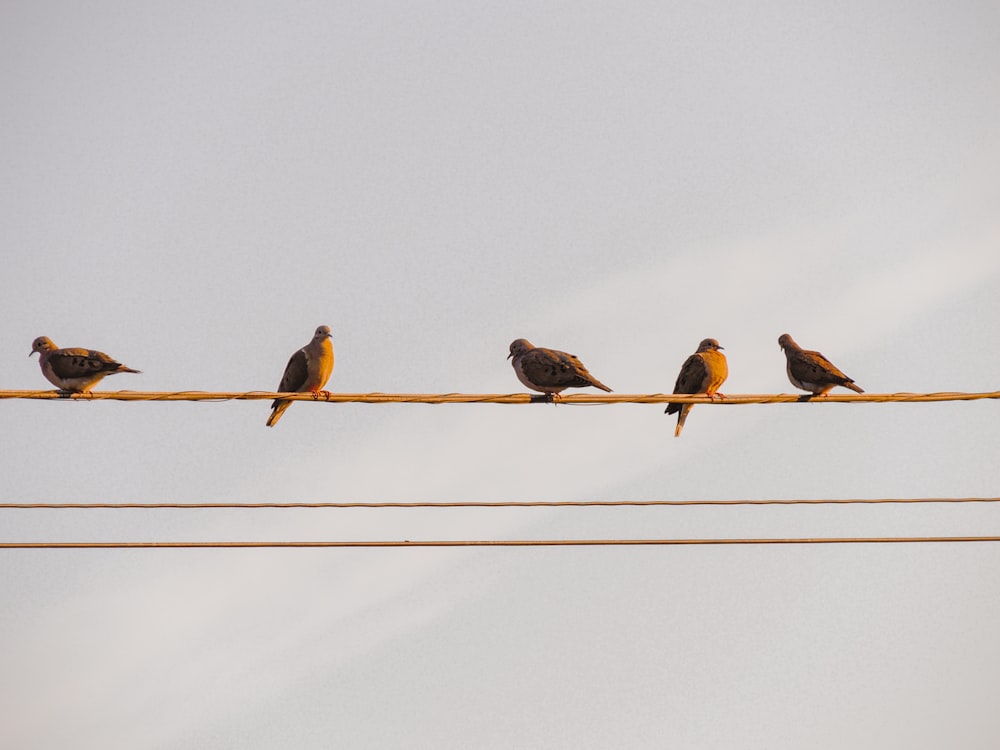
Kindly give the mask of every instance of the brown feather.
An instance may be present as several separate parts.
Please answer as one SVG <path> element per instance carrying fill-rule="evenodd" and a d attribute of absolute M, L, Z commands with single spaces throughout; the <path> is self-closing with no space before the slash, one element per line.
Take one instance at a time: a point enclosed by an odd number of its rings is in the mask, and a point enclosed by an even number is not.
<path fill-rule="evenodd" d="M 56 376 L 67 379 L 89 376 L 101 373 L 108 374 L 123 372 L 137 373 L 138 371 L 127 367 L 116 361 L 108 355 L 102 352 L 80 348 L 67 348 L 51 352 L 47 358 L 49 365 Z"/>
<path fill-rule="evenodd" d="M 673 392 L 679 394 L 695 394 L 699 393 L 714 394 L 728 377 L 728 366 L 727 361 L 717 341 L 713 339 L 705 339 L 700 343 L 697 351 L 685 360 L 675 383 Z M 693 404 L 669 403 L 665 410 L 666 414 L 679 413 L 675 436 L 679 436 Z"/>
<path fill-rule="evenodd" d="M 818 351 L 804 350 L 786 333 L 779 337 L 779 343 L 786 356 L 786 369 L 789 380 L 796 387 L 817 395 L 822 395 L 836 386 L 842 386 L 860 393 L 865 392 L 850 378 Z"/>
<path fill-rule="evenodd" d="M 334 364 L 334 355 L 329 326 L 321 326 L 316 329 L 312 340 L 305 346 L 293 353 L 288 362 L 278 387 L 278 392 L 296 392 L 319 391 L 324 387 L 332 372 Z M 286 399 L 276 399 L 271 404 L 272 412 L 266 423 L 269 427 L 274 425 L 292 402 Z"/>
<path fill-rule="evenodd" d="M 557 394 L 566 388 L 594 386 L 607 392 L 612 390 L 595 378 L 575 355 L 557 350 L 533 346 L 525 339 L 519 339 L 511 344 L 510 355 L 513 359 L 512 364 L 519 379 L 526 386 L 541 393 Z"/>

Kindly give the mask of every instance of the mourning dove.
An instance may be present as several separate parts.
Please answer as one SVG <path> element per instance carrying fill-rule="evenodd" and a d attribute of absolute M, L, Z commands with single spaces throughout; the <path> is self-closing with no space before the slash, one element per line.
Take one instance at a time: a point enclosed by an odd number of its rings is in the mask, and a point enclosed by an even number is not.
<path fill-rule="evenodd" d="M 786 333 L 779 337 L 778 342 L 786 357 L 786 369 L 789 380 L 796 387 L 817 395 L 823 395 L 836 386 L 842 386 L 860 393 L 865 392 L 823 355 L 816 351 L 804 350 Z"/>
<path fill-rule="evenodd" d="M 611 389 L 592 376 L 575 355 L 552 349 L 535 347 L 525 339 L 517 339 L 510 344 L 508 359 L 512 358 L 512 364 L 519 381 L 530 389 L 546 394 L 552 400 L 557 399 L 559 393 L 567 388 L 593 386 L 610 393 Z"/>
<path fill-rule="evenodd" d="M 707 338 L 701 341 L 695 353 L 688 357 L 683 364 L 675 384 L 673 392 L 677 394 L 694 394 L 705 393 L 711 397 L 715 395 L 728 376 L 728 365 L 725 355 L 721 353 L 722 348 L 716 339 Z M 666 415 L 678 412 L 678 419 L 675 431 L 675 438 L 680 435 L 688 414 L 694 404 L 669 403 L 665 411 Z M 723 394 L 717 394 L 722 398 Z"/>
<path fill-rule="evenodd" d="M 47 380 L 62 391 L 80 393 L 88 392 L 102 379 L 107 375 L 124 372 L 131 373 L 139 373 L 140 371 L 124 366 L 103 352 L 81 348 L 71 348 L 59 349 L 48 337 L 42 336 L 34 339 L 29 357 L 36 353 L 40 354 L 40 365 L 42 373 Z"/>
<path fill-rule="evenodd" d="M 331 332 L 329 326 L 323 325 L 317 328 L 311 341 L 291 356 L 278 387 L 278 392 L 320 392 L 328 381 L 334 366 L 334 353 L 331 341 Z M 272 412 L 266 423 L 269 427 L 274 426 L 292 402 L 286 399 L 275 399 L 272 403 Z"/>

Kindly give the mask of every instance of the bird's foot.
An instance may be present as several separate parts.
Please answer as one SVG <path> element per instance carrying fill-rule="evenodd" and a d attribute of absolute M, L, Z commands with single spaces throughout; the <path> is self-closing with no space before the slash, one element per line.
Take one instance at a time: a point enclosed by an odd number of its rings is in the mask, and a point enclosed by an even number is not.
<path fill-rule="evenodd" d="M 554 403 L 554 394 L 544 393 L 546 394 L 531 394 L 529 399 L 529 403 Z"/>

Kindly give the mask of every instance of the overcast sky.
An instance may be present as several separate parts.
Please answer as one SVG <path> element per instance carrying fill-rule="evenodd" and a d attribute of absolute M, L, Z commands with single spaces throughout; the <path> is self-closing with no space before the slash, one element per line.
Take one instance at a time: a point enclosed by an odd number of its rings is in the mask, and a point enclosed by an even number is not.
<path fill-rule="evenodd" d="M 776 338 L 784 332 L 828 356 L 869 392 L 994 391 L 1000 384 L 1000 7 L 994 2 L 759 3 L 433 2 L 61 3 L 8 1 L 0 6 L 2 299 L 0 389 L 50 388 L 29 353 L 34 337 L 102 350 L 143 373 L 108 378 L 98 389 L 273 391 L 288 359 L 320 323 L 331 325 L 337 362 L 328 388 L 345 392 L 522 392 L 506 355 L 515 337 L 572 352 L 617 393 L 670 392 L 682 362 L 705 336 L 719 339 L 730 361 L 725 393 L 792 393 Z M 1000 685 L 1000 544 L 312 550 L 7 551 L 0 553 L 0 720 L 6 744 L 19 748 L 803 748 L 994 748 L 1000 725 L 994 702 Z M 998 403 L 695 406 L 679 439 L 662 406 L 296 404 L 269 430 L 267 403 L 80 403 L 3 400 L 0 499 L 5 502 L 182 502 L 598 500 L 998 497 Z M 1000 534 L 1000 508 L 968 505 L 403 510 L 0 510 L 1 540 L 245 540 L 808 537 Z"/>

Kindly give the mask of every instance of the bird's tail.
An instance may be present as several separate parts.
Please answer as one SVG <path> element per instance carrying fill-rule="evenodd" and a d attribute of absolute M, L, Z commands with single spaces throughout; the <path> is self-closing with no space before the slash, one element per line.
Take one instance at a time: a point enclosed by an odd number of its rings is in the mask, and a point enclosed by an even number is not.
<path fill-rule="evenodd" d="M 272 405 L 272 412 L 267 421 L 266 426 L 270 427 L 274 426 L 281 417 L 287 408 L 291 405 L 291 401 L 285 400 L 275 400 Z"/>
<path fill-rule="evenodd" d="M 123 365 L 121 365 L 114 371 L 117 373 L 128 373 L 141 374 L 142 371 L 136 370 Z"/>
<path fill-rule="evenodd" d="M 678 414 L 677 425 L 675 429 L 675 437 L 679 437 L 681 433 L 692 404 L 683 404 Z"/>
<path fill-rule="evenodd" d="M 858 393 L 864 393 L 863 389 L 855 384 L 853 380 L 849 380 L 843 384 L 844 386 Z"/>
<path fill-rule="evenodd" d="M 597 380 L 592 378 L 591 382 L 593 386 L 598 388 L 606 392 L 612 392 L 612 389 L 604 384 Z"/>

